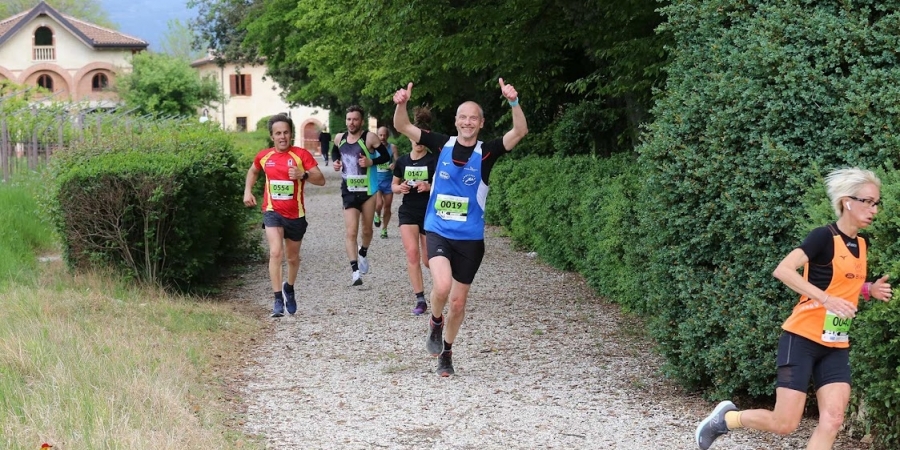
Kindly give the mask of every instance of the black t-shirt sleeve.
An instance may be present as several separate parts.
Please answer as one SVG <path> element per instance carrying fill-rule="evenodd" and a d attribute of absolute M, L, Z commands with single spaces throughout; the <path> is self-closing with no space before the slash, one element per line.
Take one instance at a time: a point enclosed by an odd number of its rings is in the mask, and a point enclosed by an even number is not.
<path fill-rule="evenodd" d="M 332 145 L 331 156 L 332 161 L 337 161 L 341 159 L 339 147 L 335 145 Z"/>
<path fill-rule="evenodd" d="M 405 168 L 409 159 L 408 155 L 404 155 L 399 158 L 395 164 L 392 175 L 398 178 L 403 179 L 405 172 Z"/>
<path fill-rule="evenodd" d="M 826 227 L 819 227 L 810 232 L 799 247 L 807 256 L 811 264 L 820 265 L 830 265 L 832 261 L 834 253 L 833 244 L 833 237 L 831 231 Z"/>
<path fill-rule="evenodd" d="M 504 147 L 502 137 L 486 142 L 482 145 L 482 178 L 485 184 L 489 186 L 489 177 L 494 165 L 499 158 L 508 153 L 508 151 Z"/>
<path fill-rule="evenodd" d="M 439 133 L 422 130 L 422 131 L 419 143 L 427 147 L 437 155 L 450 138 L 450 136 Z"/>

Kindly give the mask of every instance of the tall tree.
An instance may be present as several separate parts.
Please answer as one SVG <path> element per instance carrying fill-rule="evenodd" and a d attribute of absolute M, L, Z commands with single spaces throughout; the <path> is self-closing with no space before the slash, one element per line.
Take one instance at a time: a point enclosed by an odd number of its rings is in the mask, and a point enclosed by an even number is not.
<path fill-rule="evenodd" d="M 132 71 L 119 76 L 116 87 L 121 97 L 130 108 L 137 108 L 140 113 L 164 115 L 194 115 L 200 106 L 222 100 L 218 83 L 212 78 L 201 78 L 188 62 L 177 57 L 155 53 L 139 53 L 133 57 Z"/>
<path fill-rule="evenodd" d="M 55 9 L 60 12 L 94 24 L 114 29 L 118 27 L 111 21 L 106 11 L 102 7 L 98 0 L 44 0 Z M 40 0 L 3 0 L 0 4 L 0 18 L 4 18 L 30 9 L 37 5 Z"/>
<path fill-rule="evenodd" d="M 486 131 L 509 126 L 507 111 L 497 93 L 495 80 L 502 76 L 517 87 L 529 113 L 529 126 L 536 134 L 552 128 L 570 106 L 590 101 L 591 107 L 581 109 L 610 111 L 615 122 L 630 121 L 633 129 L 645 118 L 652 98 L 652 87 L 662 85 L 665 37 L 658 38 L 653 31 L 660 22 L 656 0 L 640 0 L 626 7 L 614 0 L 502 0 L 481 1 L 467 0 L 388 0 L 376 3 L 353 0 L 194 0 L 202 13 L 195 25 L 224 59 L 264 57 L 271 77 L 285 89 L 289 100 L 332 108 L 358 102 L 379 119 L 392 115 L 391 94 L 408 81 L 416 83 L 416 102 L 431 104 L 445 128 L 451 127 L 455 107 L 463 100 L 476 100 L 485 108 L 485 117 L 503 119 L 486 123 Z M 623 133 L 624 126 L 609 127 L 610 133 Z M 612 137 L 613 145 L 622 139 Z"/>
<path fill-rule="evenodd" d="M 166 54 L 188 61 L 194 61 L 204 56 L 206 52 L 195 45 L 195 38 L 189 26 L 185 23 L 177 19 L 172 19 L 167 22 L 167 30 L 162 37 L 159 51 Z"/>

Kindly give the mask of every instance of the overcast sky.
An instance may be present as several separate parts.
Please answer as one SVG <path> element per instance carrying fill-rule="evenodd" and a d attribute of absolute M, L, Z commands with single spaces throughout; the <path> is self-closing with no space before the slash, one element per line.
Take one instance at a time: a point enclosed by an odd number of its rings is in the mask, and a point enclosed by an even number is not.
<path fill-rule="evenodd" d="M 119 31 L 139 38 L 149 42 L 151 50 L 159 50 L 161 40 L 167 29 L 168 21 L 176 18 L 185 23 L 194 17 L 194 11 L 189 10 L 186 5 L 187 0 L 101 0 L 101 4 L 108 14 L 111 21 L 117 24 Z"/>

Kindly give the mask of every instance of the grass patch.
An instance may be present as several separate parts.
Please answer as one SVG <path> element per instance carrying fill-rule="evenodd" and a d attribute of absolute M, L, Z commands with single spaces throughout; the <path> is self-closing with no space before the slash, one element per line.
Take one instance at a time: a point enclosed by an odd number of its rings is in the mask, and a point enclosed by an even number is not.
<path fill-rule="evenodd" d="M 119 448 L 126 449 L 262 449 L 265 443 L 240 433 L 238 414 L 228 402 L 235 396 L 224 383 L 226 375 L 237 368 L 249 337 L 258 333 L 263 323 L 236 310 L 235 305 L 171 294 L 154 287 L 141 286 L 107 274 L 69 272 L 62 261 L 38 262 L 36 255 L 58 255 L 60 246 L 49 217 L 38 201 L 46 186 L 40 174 L 22 171 L 7 182 L 0 182 L 0 337 L 0 449 L 33 450 L 45 442 L 61 449 Z"/>
<path fill-rule="evenodd" d="M 59 262 L 42 269 L 43 283 L 11 283 L 5 291 L 3 306 L 0 310 L 0 448 L 35 450 L 45 441 L 59 448 L 181 449 L 186 448 L 262 448 L 262 444 L 229 430 L 225 424 L 233 419 L 219 399 L 223 392 L 215 370 L 219 356 L 240 353 L 233 345 L 255 331 L 261 323 L 232 311 L 229 305 L 176 296 L 155 288 L 135 286 L 97 274 L 71 276 Z"/>
<path fill-rule="evenodd" d="M 40 206 L 35 198 L 44 188 L 40 175 L 33 172 L 25 171 L 14 176 L 7 182 L 0 182 L 0 236 L 0 289 L 12 281 L 22 282 L 32 278 L 37 268 L 37 260 L 35 255 L 50 252 L 56 252 L 56 240 L 52 225 L 46 213 L 42 214 Z"/>

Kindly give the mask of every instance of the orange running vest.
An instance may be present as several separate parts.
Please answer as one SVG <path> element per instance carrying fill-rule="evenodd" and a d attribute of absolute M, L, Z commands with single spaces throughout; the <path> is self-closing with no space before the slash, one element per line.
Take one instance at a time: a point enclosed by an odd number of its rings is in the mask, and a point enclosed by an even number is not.
<path fill-rule="evenodd" d="M 804 295 L 800 298 L 791 315 L 782 325 L 783 329 L 828 347 L 841 348 L 849 348 L 849 339 L 851 319 L 841 319 L 831 313 L 817 301 Z M 832 261 L 832 279 L 825 291 L 828 296 L 840 298 L 857 305 L 862 286 L 866 279 L 866 244 L 864 239 L 858 238 L 859 258 L 853 256 L 839 233 L 829 225 L 833 235 L 834 255 Z M 809 262 L 804 267 L 804 279 L 808 279 Z"/>

